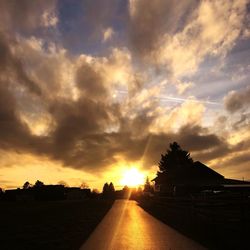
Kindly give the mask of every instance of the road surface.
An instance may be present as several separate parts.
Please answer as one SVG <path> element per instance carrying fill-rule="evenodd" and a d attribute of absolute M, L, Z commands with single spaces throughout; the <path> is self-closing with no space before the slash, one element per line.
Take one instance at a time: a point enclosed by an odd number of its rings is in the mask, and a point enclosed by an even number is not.
<path fill-rule="evenodd" d="M 127 200 L 117 200 L 107 214 L 88 239 L 79 250 L 145 250 L 182 250 L 205 249 L 205 248 L 155 218 L 146 212 L 140 207 L 139 207 L 135 201 Z"/>

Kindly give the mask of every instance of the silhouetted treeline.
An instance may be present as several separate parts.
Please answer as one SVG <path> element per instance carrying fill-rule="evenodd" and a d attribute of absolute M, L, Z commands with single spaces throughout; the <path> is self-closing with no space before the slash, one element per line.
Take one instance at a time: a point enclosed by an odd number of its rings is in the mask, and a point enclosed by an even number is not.
<path fill-rule="evenodd" d="M 147 178 L 143 189 L 140 187 L 129 187 L 125 185 L 121 190 L 115 190 L 114 186 L 112 182 L 108 184 L 109 183 L 105 183 L 103 187 L 102 198 L 107 199 L 135 199 L 135 200 L 141 197 L 142 196 L 147 196 L 150 194 L 148 193 L 153 193 L 153 187 L 154 186 L 150 185 L 149 179 Z"/>
<path fill-rule="evenodd" d="M 0 202 L 3 198 L 4 193 L 1 187 L 0 189 Z"/>
<path fill-rule="evenodd" d="M 102 196 L 105 198 L 109 198 L 114 199 L 115 197 L 115 190 L 114 186 L 112 182 L 108 183 L 110 184 L 106 183 L 105 183 L 103 187 Z"/>
<path fill-rule="evenodd" d="M 59 184 L 55 185 L 46 185 L 38 179 L 34 185 L 32 185 L 27 180 L 24 184 L 22 189 L 20 188 L 8 190 L 7 189 L 4 193 L 1 189 L 0 194 L 0 199 L 7 201 L 31 201 L 35 200 L 39 201 L 52 200 L 78 200 L 90 198 L 96 198 L 98 195 L 96 191 L 91 192 L 90 188 L 71 187 L 67 187 L 63 185 Z"/>

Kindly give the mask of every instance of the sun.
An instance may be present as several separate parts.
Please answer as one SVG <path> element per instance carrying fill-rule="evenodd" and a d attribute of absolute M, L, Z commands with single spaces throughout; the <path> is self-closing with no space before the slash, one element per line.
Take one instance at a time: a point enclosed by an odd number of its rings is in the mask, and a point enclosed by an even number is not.
<path fill-rule="evenodd" d="M 144 174 L 139 171 L 138 169 L 133 167 L 133 168 L 128 169 L 124 171 L 123 176 L 120 182 L 122 186 L 123 185 L 126 185 L 130 187 L 136 187 L 140 185 L 144 184 L 145 180 L 145 178 Z"/>

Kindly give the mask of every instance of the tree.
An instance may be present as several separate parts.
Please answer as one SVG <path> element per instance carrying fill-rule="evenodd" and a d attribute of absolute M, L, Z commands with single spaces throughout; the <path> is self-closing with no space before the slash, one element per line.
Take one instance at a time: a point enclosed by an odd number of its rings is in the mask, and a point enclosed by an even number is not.
<path fill-rule="evenodd" d="M 103 187 L 103 189 L 102 193 L 105 195 L 107 195 L 109 190 L 109 184 L 107 183 L 105 183 Z"/>
<path fill-rule="evenodd" d="M 140 196 L 142 193 L 142 188 L 139 186 L 137 189 L 137 192 Z"/>
<path fill-rule="evenodd" d="M 36 188 L 40 188 L 44 186 L 44 183 L 38 180 L 37 180 L 34 186 Z"/>
<path fill-rule="evenodd" d="M 97 198 L 98 197 L 100 193 L 98 189 L 93 189 L 91 193 L 91 197 L 93 198 Z"/>
<path fill-rule="evenodd" d="M 105 183 L 103 187 L 103 191 L 102 193 L 104 197 L 109 198 L 113 198 L 115 194 L 115 190 L 114 186 L 112 182 L 108 183 L 110 184 L 106 183 Z"/>
<path fill-rule="evenodd" d="M 86 182 L 82 182 L 80 186 L 81 189 L 88 189 L 89 187 L 87 183 Z"/>
<path fill-rule="evenodd" d="M 126 185 L 125 185 L 122 190 L 123 194 L 123 197 L 127 199 L 130 197 L 130 191 L 131 191 L 129 187 Z"/>
<path fill-rule="evenodd" d="M 190 157 L 190 153 L 189 153 L 181 148 L 178 144 L 179 143 L 175 142 L 170 144 L 170 148 L 165 155 L 161 155 L 161 159 L 158 165 L 161 173 L 168 173 L 170 174 L 180 170 L 180 169 L 184 169 L 184 170 L 192 166 L 193 162 L 192 158 Z"/>
<path fill-rule="evenodd" d="M 109 187 L 109 193 L 113 194 L 115 191 L 115 190 L 114 186 L 112 182 L 110 182 Z"/>
<path fill-rule="evenodd" d="M 27 180 L 23 185 L 23 189 L 27 189 L 31 187 L 32 186 Z"/>
<path fill-rule="evenodd" d="M 69 185 L 67 184 L 68 183 L 62 180 L 58 182 L 58 184 L 64 186 L 65 187 L 69 187 Z"/>
<path fill-rule="evenodd" d="M 92 191 L 93 194 L 99 194 L 100 193 L 98 189 L 94 188 Z"/>
<path fill-rule="evenodd" d="M 153 191 L 153 187 L 151 185 L 148 177 L 147 176 L 146 181 L 144 185 L 144 192 L 152 192 Z"/>

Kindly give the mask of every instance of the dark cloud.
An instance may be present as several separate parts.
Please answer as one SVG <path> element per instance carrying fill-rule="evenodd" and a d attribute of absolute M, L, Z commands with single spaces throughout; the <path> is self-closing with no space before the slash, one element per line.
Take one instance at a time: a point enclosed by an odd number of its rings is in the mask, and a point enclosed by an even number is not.
<path fill-rule="evenodd" d="M 197 152 L 221 147 L 222 143 L 220 138 L 204 129 L 202 127 L 189 125 L 181 128 L 177 133 L 151 133 L 149 129 L 157 117 L 149 112 L 157 107 L 155 101 L 148 106 L 144 107 L 139 107 L 131 116 L 122 112 L 123 107 L 120 104 L 114 103 L 107 98 L 110 94 L 102 74 L 98 70 L 94 65 L 84 62 L 76 70 L 75 78 L 79 93 L 79 97 L 77 100 L 61 98 L 49 99 L 45 97 L 41 96 L 41 102 L 44 98 L 47 102 L 48 110 L 55 123 L 55 127 L 50 132 L 48 136 L 36 136 L 32 134 L 27 125 L 21 121 L 19 112 L 14 98 L 6 87 L 1 88 L 4 97 L 2 99 L 4 103 L 10 103 L 7 107 L 1 111 L 2 121 L 6 120 L 11 125 L 5 126 L 2 124 L 1 130 L 2 148 L 15 149 L 24 152 L 46 155 L 53 159 L 61 161 L 65 165 L 74 168 L 83 169 L 90 172 L 94 169 L 100 171 L 117 161 L 117 156 L 122 157 L 128 161 L 137 161 L 143 159 L 144 167 L 150 167 L 159 161 L 160 154 L 164 152 L 168 146 L 173 141 L 178 141 L 183 147 L 192 152 Z M 10 60 L 14 60 L 14 55 L 12 55 Z M 4 65 L 8 65 L 5 60 Z"/>
<path fill-rule="evenodd" d="M 91 55 L 84 61 L 84 56 L 77 58 L 70 58 L 68 63 L 73 69 L 68 71 L 73 75 L 65 76 L 68 86 L 62 86 L 63 79 L 62 72 L 65 68 L 56 67 L 57 61 L 66 59 L 62 55 L 54 64 L 52 59 L 57 52 L 50 53 L 42 48 L 37 59 L 37 72 L 32 65 L 27 66 L 24 61 L 24 56 L 18 56 L 15 50 L 18 40 L 13 32 L 10 39 L 3 31 L 0 36 L 0 149 L 31 153 L 35 155 L 44 155 L 53 160 L 59 160 L 66 166 L 87 171 L 102 171 L 122 158 L 128 162 L 142 160 L 145 168 L 157 164 L 160 158 L 160 154 L 165 152 L 171 142 L 176 141 L 185 149 L 191 152 L 194 159 L 208 162 L 213 159 L 219 159 L 234 153 L 241 153 L 248 150 L 250 144 L 244 141 L 234 146 L 230 146 L 224 138 L 200 126 L 188 124 L 175 131 L 163 132 L 157 129 L 156 120 L 159 115 L 157 109 L 159 104 L 154 96 L 145 97 L 137 95 L 142 88 L 144 80 L 131 70 L 124 84 L 118 87 L 127 86 L 128 98 L 125 102 L 112 100 L 112 88 L 116 80 L 109 80 L 108 72 L 102 69 L 108 65 L 114 72 L 123 76 L 123 72 L 115 72 L 116 61 L 110 57 L 96 58 L 97 65 L 91 61 Z M 157 47 L 162 35 L 166 33 L 175 34 L 189 16 L 189 10 L 197 5 L 197 1 L 187 1 L 177 4 L 172 1 L 165 1 L 161 0 L 151 1 L 133 1 L 131 17 L 129 24 L 129 39 L 134 50 L 141 56 L 145 56 Z M 29 31 L 46 24 L 41 24 L 43 14 L 54 8 L 55 2 L 43 1 L 0 1 L 0 21 L 6 24 L 6 30 Z M 83 18 L 86 26 L 91 28 L 94 36 L 99 36 L 103 28 L 109 27 L 116 4 L 115 0 L 109 1 L 83 1 L 86 14 Z M 23 119 L 23 114 L 35 97 L 37 102 L 51 117 L 53 124 L 48 133 L 37 135 L 33 133 L 30 124 Z M 235 112 L 247 106 L 250 99 L 250 89 L 232 93 L 225 98 L 225 105 L 228 111 Z M 233 158 L 235 163 L 250 160 L 247 155 Z M 237 126 L 246 126 L 246 117 L 242 117 Z M 61 93 L 68 89 L 72 91 L 66 98 Z M 223 127 L 227 119 L 223 117 L 219 122 Z M 37 116 L 42 115 L 42 111 L 36 108 Z M 124 67 L 131 62 L 129 58 L 127 62 L 121 63 Z M 78 96 L 71 97 L 73 88 Z M 184 120 L 196 115 L 195 111 Z M 181 123 L 186 124 L 181 120 L 181 106 L 179 110 Z M 39 80 L 39 84 L 33 80 L 33 76 Z M 174 127 L 166 123 L 166 128 Z M 29 53 L 22 55 L 33 57 Z M 167 122 L 179 122 L 174 119 Z M 155 133 L 151 132 L 153 125 Z M 115 5 L 111 9 L 107 6 Z M 43 66 L 48 62 L 48 67 Z M 29 112 L 34 112 L 30 107 Z"/>
<path fill-rule="evenodd" d="M 94 67 L 85 62 L 84 61 L 78 69 L 76 75 L 76 82 L 80 90 L 83 91 L 86 96 L 89 96 L 100 99 L 107 97 L 108 93 L 107 89 L 103 83 L 103 78 L 100 74 L 100 73 L 95 71 Z"/>
<path fill-rule="evenodd" d="M 41 91 L 37 84 L 28 76 L 24 69 L 21 59 L 17 57 L 12 53 L 10 48 L 10 44 L 14 42 L 9 39 L 2 33 L 0 33 L 0 56 L 1 54 L 0 61 L 0 72 L 3 78 L 5 74 L 10 76 L 6 78 L 12 77 L 14 76 L 16 82 L 20 83 L 26 87 L 30 91 L 40 96 L 41 92 Z"/>
<path fill-rule="evenodd" d="M 0 145 L 1 149 L 21 151 L 29 150 L 30 144 L 32 141 L 32 137 L 28 128 L 20 119 L 17 113 L 16 108 L 16 102 L 13 96 L 9 90 L 5 87 L 4 82 L 0 82 Z"/>
<path fill-rule="evenodd" d="M 226 173 L 228 171 L 232 173 L 239 178 L 241 178 L 244 176 L 248 178 L 250 170 L 249 163 L 250 159 L 249 155 L 250 145 L 249 139 L 248 141 L 243 141 L 240 143 L 234 146 L 230 149 L 230 154 L 226 155 L 228 157 L 224 157 L 225 155 L 221 155 L 221 157 L 217 160 L 216 160 L 212 167 L 216 167 L 218 169 L 220 169 Z"/>
<path fill-rule="evenodd" d="M 243 113 L 242 115 L 241 113 L 240 119 L 233 124 L 233 129 L 237 130 L 241 128 L 246 126 L 246 125 L 250 124 L 250 113 Z"/>
<path fill-rule="evenodd" d="M 210 149 L 219 145 L 223 144 L 221 140 L 217 135 L 210 133 L 205 129 L 199 126 L 184 126 L 184 127 L 180 129 L 179 133 L 181 136 L 180 140 L 182 144 L 190 150 L 193 151 L 199 151 L 203 150 Z"/>
<path fill-rule="evenodd" d="M 76 142 L 86 135 L 93 134 L 97 134 L 104 131 L 107 127 L 115 109 L 115 108 L 102 103 L 96 102 L 88 98 L 82 98 L 77 101 L 73 102 L 61 102 L 52 104 L 51 109 L 52 114 L 57 124 L 57 128 L 54 132 L 54 136 L 55 142 L 59 148 L 62 147 L 70 148 L 74 142 Z"/>
<path fill-rule="evenodd" d="M 224 101 L 225 108 L 230 112 L 233 113 L 249 106 L 250 102 L 250 88 L 249 86 L 244 89 L 237 91 L 230 92 L 225 98 Z"/>
<path fill-rule="evenodd" d="M 245 163 L 249 163 L 250 161 L 250 155 L 248 151 L 247 151 L 242 154 L 238 156 L 234 157 L 231 159 L 230 160 L 227 165 L 239 165 Z"/>
<path fill-rule="evenodd" d="M 16 32 L 16 31 L 21 32 L 29 32 L 39 27 L 48 25 L 47 20 L 43 18 L 49 18 L 49 16 L 54 10 L 57 1 L 55 0 L 46 1 L 42 0 L 36 0 L 32 1 L 26 0 L 18 1 L 20 0 L 10 0 L 12 1 L 4 0 L 0 0 L 0 29 L 5 30 Z"/>
<path fill-rule="evenodd" d="M 195 153 L 195 158 L 196 158 L 201 161 L 207 162 L 211 160 L 217 159 L 218 158 L 222 158 L 228 155 L 232 152 L 232 150 L 229 145 L 225 142 L 226 143 L 221 143 L 218 145 L 210 149 Z"/>
<path fill-rule="evenodd" d="M 205 133 L 203 128 L 196 126 L 187 125 L 189 126 L 185 126 L 175 133 L 168 133 L 150 134 L 140 139 L 135 139 L 130 142 L 127 147 L 128 148 L 127 155 L 130 156 L 130 149 L 132 154 L 134 157 L 134 159 L 139 160 L 143 157 L 145 166 L 151 166 L 157 164 L 160 158 L 160 154 L 166 152 L 166 150 L 173 141 L 177 141 L 183 148 L 187 150 L 193 154 L 196 160 L 202 160 L 201 157 L 205 160 L 211 159 L 209 155 L 210 150 L 214 150 L 218 148 L 223 148 L 224 144 L 219 137 L 214 134 Z M 207 151 L 207 153 L 203 154 L 200 152 Z"/>
<path fill-rule="evenodd" d="M 1 105 L 1 148 L 15 149 L 21 152 L 30 152 L 36 154 L 46 155 L 54 159 L 59 160 L 66 166 L 92 171 L 94 169 L 100 171 L 111 164 L 116 162 L 117 156 L 121 156 L 128 161 L 137 161 L 143 159 L 145 167 L 150 167 L 158 162 L 161 153 L 163 153 L 172 141 L 178 141 L 183 147 L 192 152 L 204 150 L 212 149 L 221 145 L 221 141 L 216 135 L 210 134 L 205 130 L 200 127 L 185 126 L 175 133 L 165 133 L 153 134 L 149 132 L 149 128 L 155 118 L 154 116 L 147 116 L 147 109 L 142 112 L 135 114 L 133 118 L 124 117 L 121 112 L 121 107 L 117 104 L 96 101 L 95 94 L 88 93 L 88 96 L 82 96 L 76 101 L 63 100 L 51 102 L 49 111 L 56 123 L 55 129 L 47 136 L 33 136 L 28 128 L 20 119 L 15 104 L 15 100 L 7 90 L 2 88 L 1 91 L 3 97 L 1 99 L 7 106 Z M 113 132 L 107 132 L 112 126 L 118 128 Z"/>
<path fill-rule="evenodd" d="M 21 118 L 17 97 L 23 96 L 25 91 L 30 97 L 34 96 L 41 97 L 41 91 L 37 83 L 30 79 L 24 68 L 21 58 L 17 57 L 11 49 L 11 46 L 15 46 L 16 42 L 15 39 L 11 39 L 1 32 L 0 35 L 0 55 L 1 53 L 0 62 L 0 148 L 6 150 L 13 150 L 19 152 L 35 152 L 38 144 L 42 150 L 38 150 L 39 152 L 43 152 L 45 148 L 44 146 L 46 143 L 44 139 L 34 137 L 31 132 L 27 124 Z"/>
<path fill-rule="evenodd" d="M 130 42 L 132 46 L 139 55 L 146 56 L 155 49 L 159 46 L 160 40 L 164 34 L 172 34 L 182 27 L 183 24 L 189 15 L 189 11 L 194 8 L 197 1 L 191 0 L 179 2 L 177 5 L 175 1 L 169 0 L 156 0 L 154 1 L 140 0 L 138 1 L 131 1 L 130 8 L 130 13 L 129 34 Z"/>

